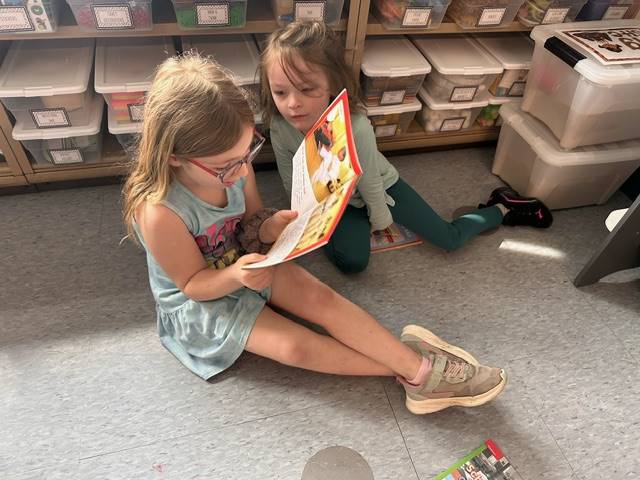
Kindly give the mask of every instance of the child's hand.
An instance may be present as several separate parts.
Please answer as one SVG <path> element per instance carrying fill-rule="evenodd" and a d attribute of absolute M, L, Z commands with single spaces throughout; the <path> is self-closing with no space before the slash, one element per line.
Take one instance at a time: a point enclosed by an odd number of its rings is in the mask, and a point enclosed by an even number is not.
<path fill-rule="evenodd" d="M 262 243 L 267 243 L 267 244 L 275 242 L 287 225 L 298 217 L 298 212 L 290 210 L 280 210 L 261 224 L 259 232 L 259 238 Z"/>
<path fill-rule="evenodd" d="M 235 278 L 243 285 L 248 288 L 257 291 L 262 290 L 270 286 L 273 280 L 273 267 L 269 267 L 254 269 L 242 269 L 243 266 L 259 262 L 268 258 L 264 255 L 253 253 L 251 254 L 243 255 L 229 268 L 233 269 Z"/>

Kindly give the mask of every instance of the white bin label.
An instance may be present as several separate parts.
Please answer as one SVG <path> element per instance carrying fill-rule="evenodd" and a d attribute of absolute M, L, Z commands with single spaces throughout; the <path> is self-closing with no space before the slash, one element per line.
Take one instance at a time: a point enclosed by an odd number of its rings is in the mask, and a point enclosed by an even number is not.
<path fill-rule="evenodd" d="M 548 24 L 563 23 L 569 11 L 569 8 L 549 8 L 545 14 L 541 23 L 544 24 Z"/>
<path fill-rule="evenodd" d="M 295 19 L 305 21 L 324 21 L 326 2 L 322 1 L 318 2 L 319 1 L 313 2 L 300 1 L 295 3 Z"/>
<path fill-rule="evenodd" d="M 33 31 L 34 27 L 27 12 L 26 7 L 18 6 L 0 6 L 0 32 L 10 32 L 29 31 Z"/>
<path fill-rule="evenodd" d="M 144 104 L 128 104 L 127 107 L 128 107 L 130 120 L 134 122 L 140 122 L 143 120 L 143 116 Z"/>
<path fill-rule="evenodd" d="M 455 87 L 452 92 L 450 99 L 451 102 L 465 102 L 472 101 L 475 96 L 478 87 L 474 86 L 472 87 Z"/>
<path fill-rule="evenodd" d="M 406 91 L 404 90 L 396 90 L 394 91 L 389 91 L 383 92 L 382 97 L 381 95 L 380 105 L 391 105 L 403 103 Z"/>
<path fill-rule="evenodd" d="M 54 164 L 66 164 L 81 163 L 84 161 L 81 153 L 79 149 L 66 149 L 64 150 L 49 150 L 52 159 Z"/>
<path fill-rule="evenodd" d="M 629 6 L 609 6 L 602 18 L 602 20 L 616 20 L 623 19 L 628 10 Z"/>
<path fill-rule="evenodd" d="M 36 109 L 30 110 L 34 123 L 37 128 L 44 128 L 67 127 L 72 126 L 65 108 L 57 108 L 55 109 Z"/>
<path fill-rule="evenodd" d="M 196 3 L 196 7 L 197 25 L 230 25 L 229 10 L 229 3 Z"/>
<path fill-rule="evenodd" d="M 97 29 L 102 30 L 119 30 L 134 29 L 132 12 L 128 5 L 93 5 L 92 8 Z"/>
<path fill-rule="evenodd" d="M 402 22 L 402 26 L 425 26 L 428 24 L 431 12 L 431 7 L 420 8 L 418 7 L 416 8 L 407 8 Z"/>
<path fill-rule="evenodd" d="M 524 93 L 526 85 L 526 81 L 522 81 L 524 82 L 514 82 L 507 92 L 507 96 L 512 97 L 520 97 L 524 95 Z"/>
<path fill-rule="evenodd" d="M 461 130 L 463 126 L 465 121 L 465 117 L 457 117 L 455 118 L 445 119 L 442 123 L 440 129 L 441 132 L 452 131 L 456 131 Z"/>
<path fill-rule="evenodd" d="M 385 125 L 377 126 L 375 129 L 375 136 L 378 137 L 384 137 L 393 136 L 396 134 L 397 128 L 397 124 L 393 124 L 391 125 Z"/>
<path fill-rule="evenodd" d="M 478 21 L 478 26 L 493 26 L 500 25 L 506 11 L 506 7 L 504 8 L 486 8 L 482 10 L 482 13 Z"/>

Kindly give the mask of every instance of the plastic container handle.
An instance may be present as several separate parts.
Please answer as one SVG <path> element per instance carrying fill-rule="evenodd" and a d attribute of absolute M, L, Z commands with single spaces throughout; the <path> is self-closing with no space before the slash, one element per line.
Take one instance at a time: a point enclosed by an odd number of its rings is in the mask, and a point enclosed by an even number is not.
<path fill-rule="evenodd" d="M 545 41 L 544 48 L 552 53 L 572 68 L 580 61 L 586 58 L 586 56 L 582 54 L 556 37 L 554 36 L 549 38 Z"/>

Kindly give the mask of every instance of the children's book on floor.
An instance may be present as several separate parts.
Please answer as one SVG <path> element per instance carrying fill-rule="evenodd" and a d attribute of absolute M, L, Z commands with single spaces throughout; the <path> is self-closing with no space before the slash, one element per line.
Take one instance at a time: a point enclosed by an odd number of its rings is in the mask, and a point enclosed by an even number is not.
<path fill-rule="evenodd" d="M 484 442 L 484 444 L 471 452 L 448 469 L 435 477 L 434 480 L 522 480 L 522 478 L 517 472 L 495 442 L 489 439 Z"/>
<path fill-rule="evenodd" d="M 298 217 L 286 227 L 267 254 L 267 258 L 263 261 L 244 266 L 245 269 L 267 267 L 299 257 L 326 244 L 333 233 L 346 207 L 362 171 L 357 156 L 352 132 L 347 91 L 343 90 L 329 106 L 306 135 L 293 158 L 291 209 L 298 212 Z"/>
<path fill-rule="evenodd" d="M 393 223 L 392 225 L 383 230 L 372 232 L 371 237 L 371 253 L 376 253 L 403 248 L 420 244 L 424 242 L 419 236 L 404 226 L 399 224 Z"/>

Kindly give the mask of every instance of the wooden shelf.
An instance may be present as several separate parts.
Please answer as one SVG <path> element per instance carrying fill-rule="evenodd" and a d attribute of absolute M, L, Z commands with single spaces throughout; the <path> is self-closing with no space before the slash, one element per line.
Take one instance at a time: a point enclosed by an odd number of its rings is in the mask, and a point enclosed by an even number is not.
<path fill-rule="evenodd" d="M 529 32 L 533 28 L 524 26 L 518 22 L 512 22 L 503 27 L 495 27 L 472 29 L 464 29 L 460 27 L 455 23 L 446 17 L 439 27 L 434 29 L 416 28 L 408 28 L 400 30 L 389 30 L 384 27 L 374 15 L 370 13 L 369 15 L 366 33 L 368 35 L 392 35 L 415 34 L 438 34 L 483 33 L 518 32 Z"/>
<path fill-rule="evenodd" d="M 20 176 L 10 175 L 4 175 L 0 172 L 0 187 L 10 187 L 27 185 L 28 183 L 25 177 L 21 175 Z"/>

